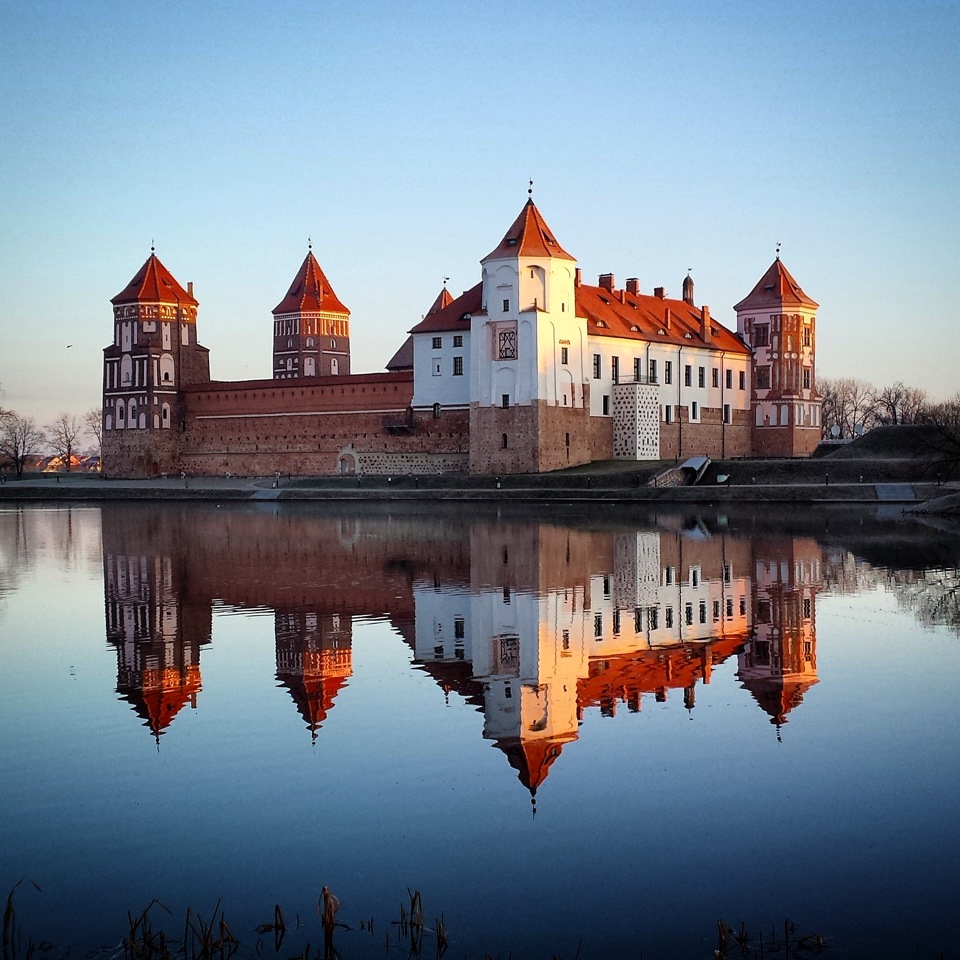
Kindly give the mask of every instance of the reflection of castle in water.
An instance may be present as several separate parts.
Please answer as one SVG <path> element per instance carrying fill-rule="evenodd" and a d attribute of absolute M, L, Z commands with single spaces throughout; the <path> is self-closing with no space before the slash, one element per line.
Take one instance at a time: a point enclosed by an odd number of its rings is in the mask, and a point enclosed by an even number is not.
<path fill-rule="evenodd" d="M 277 683 L 287 690 L 314 739 L 351 675 L 354 617 L 387 617 L 413 650 L 415 663 L 445 690 L 462 695 L 484 714 L 483 736 L 501 749 L 533 795 L 591 707 L 610 717 L 622 709 L 639 713 L 645 697 L 663 703 L 677 694 L 691 711 L 700 684 L 709 684 L 713 669 L 736 654 L 740 681 L 779 726 L 815 680 L 814 600 L 820 585 L 820 552 L 814 541 L 749 541 L 702 527 L 615 531 L 526 523 L 340 519 L 311 514 L 183 509 L 174 521 L 167 507 L 162 525 L 152 510 L 119 507 L 103 516 L 107 635 L 118 651 L 118 689 L 158 738 L 186 703 L 196 706 L 200 685 L 200 650 L 210 640 L 214 605 L 273 612 Z"/>

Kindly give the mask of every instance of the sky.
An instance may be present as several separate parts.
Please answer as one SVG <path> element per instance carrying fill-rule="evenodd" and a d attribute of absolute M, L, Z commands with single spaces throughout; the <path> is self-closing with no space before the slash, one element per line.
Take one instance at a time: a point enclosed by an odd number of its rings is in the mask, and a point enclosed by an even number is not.
<path fill-rule="evenodd" d="M 102 349 L 112 341 L 111 298 L 126 286 L 155 246 L 161 260 L 199 299 L 198 331 L 216 380 L 270 377 L 272 316 L 307 252 L 308 238 L 335 292 L 351 311 L 352 370 L 381 371 L 448 278 L 454 295 L 480 281 L 479 260 L 495 247 L 522 207 L 532 178 L 534 200 L 562 246 L 577 258 L 587 283 L 606 271 L 677 295 L 689 267 L 696 284 L 695 300 L 728 327 L 736 325 L 732 306 L 749 292 L 780 250 L 783 263 L 819 306 L 817 376 L 852 376 L 883 386 L 901 380 L 941 400 L 960 391 L 960 341 L 957 306 L 960 206 L 960 3 L 731 0 L 672 4 L 642 0 L 487 2 L 344 0 L 151 0 L 34 0 L 0 7 L 0 354 L 0 404 L 44 423 L 100 405 Z"/>

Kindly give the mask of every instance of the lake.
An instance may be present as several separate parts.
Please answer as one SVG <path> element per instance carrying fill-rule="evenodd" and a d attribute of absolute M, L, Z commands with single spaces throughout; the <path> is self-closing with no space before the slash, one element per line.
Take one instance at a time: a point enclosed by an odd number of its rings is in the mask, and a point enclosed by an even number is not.
<path fill-rule="evenodd" d="M 717 948 L 719 918 L 754 939 L 747 955 L 761 956 L 757 936 L 800 939 L 819 935 L 841 957 L 958 957 L 960 731 L 956 693 L 960 651 L 960 536 L 873 508 L 685 509 L 356 505 L 137 504 L 0 507 L 0 895 L 24 878 L 13 899 L 21 934 L 75 953 L 110 956 L 134 917 L 156 899 L 150 918 L 181 936 L 188 906 L 209 919 L 218 901 L 244 955 L 276 955 L 273 932 L 256 932 L 280 904 L 289 931 L 278 955 L 289 958 L 323 942 L 315 907 L 325 885 L 342 901 L 334 943 L 344 958 L 409 954 L 411 937 L 396 922 L 419 890 L 424 910 L 423 956 L 436 956 L 436 921 L 442 916 L 452 958 L 710 958 Z"/>

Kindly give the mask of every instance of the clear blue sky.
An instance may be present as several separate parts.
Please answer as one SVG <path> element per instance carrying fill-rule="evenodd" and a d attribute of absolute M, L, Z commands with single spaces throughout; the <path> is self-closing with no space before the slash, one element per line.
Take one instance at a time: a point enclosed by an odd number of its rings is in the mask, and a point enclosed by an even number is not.
<path fill-rule="evenodd" d="M 307 235 L 338 295 L 351 310 L 354 370 L 380 370 L 449 277 L 455 294 L 479 281 L 479 258 L 494 247 L 525 201 L 530 176 L 539 208 L 589 280 L 604 271 L 676 294 L 690 266 L 698 299 L 724 324 L 782 246 L 782 260 L 819 304 L 818 375 L 857 376 L 882 385 L 900 379 L 941 398 L 960 390 L 960 340 L 957 305 L 960 205 L 960 4 L 953 2 L 615 2 L 382 2 L 378 0 L 133 2 L 40 0 L 2 5 L 0 76 L 0 403 L 47 422 L 61 409 L 79 413 L 100 403 L 101 351 L 113 337 L 109 299 L 124 287 L 156 244 L 159 257 L 183 284 L 192 280 L 200 303 L 199 328 L 216 379 L 267 377 L 271 371 L 271 316 L 306 252 Z"/>

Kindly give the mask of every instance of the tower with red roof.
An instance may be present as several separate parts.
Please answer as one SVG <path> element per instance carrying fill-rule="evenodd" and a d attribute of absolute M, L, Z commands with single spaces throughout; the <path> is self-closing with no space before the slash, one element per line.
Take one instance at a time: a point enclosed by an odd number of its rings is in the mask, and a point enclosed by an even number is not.
<path fill-rule="evenodd" d="M 738 333 L 753 350 L 751 396 L 752 416 L 752 454 L 762 456 L 808 456 L 816 449 L 821 437 L 821 399 L 816 389 L 815 364 L 817 303 L 807 296 L 783 264 L 778 256 L 747 296 L 735 306 Z"/>
<path fill-rule="evenodd" d="M 470 472 L 543 472 L 587 462 L 591 459 L 589 421 L 589 388 L 585 377 L 586 323 L 577 311 L 575 291 L 576 261 L 558 242 L 531 198 L 498 244 L 483 260 L 479 308 L 470 314 L 471 369 L 470 386 Z"/>
<path fill-rule="evenodd" d="M 126 287 L 112 299 L 114 320 L 114 342 L 104 350 L 103 410 L 103 470 L 116 476 L 150 476 L 180 470 L 180 438 L 186 424 L 182 391 L 185 386 L 210 381 L 208 349 L 197 342 L 197 301 L 193 295 L 191 282 L 185 290 L 151 249 L 150 256 Z"/>
<path fill-rule="evenodd" d="M 274 319 L 273 340 L 273 379 L 282 379 L 349 375 L 350 371 L 349 311 L 338 298 L 310 248 L 283 300 L 272 311 Z"/>

